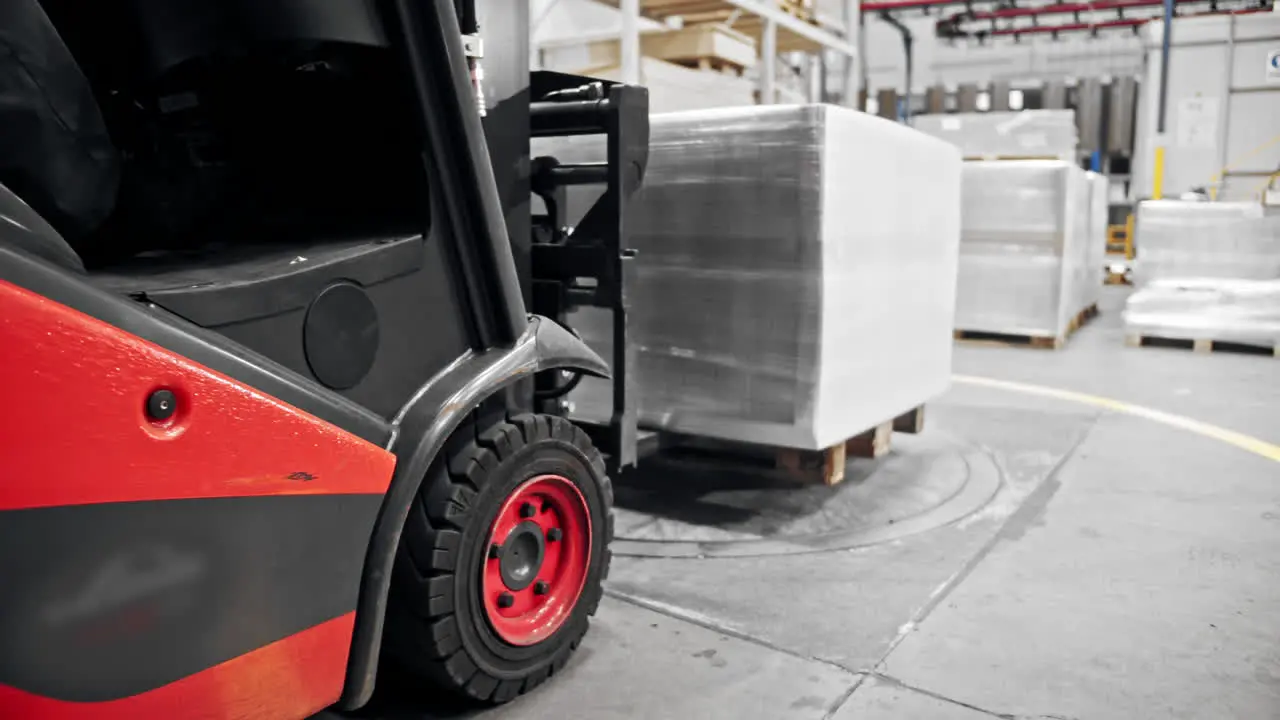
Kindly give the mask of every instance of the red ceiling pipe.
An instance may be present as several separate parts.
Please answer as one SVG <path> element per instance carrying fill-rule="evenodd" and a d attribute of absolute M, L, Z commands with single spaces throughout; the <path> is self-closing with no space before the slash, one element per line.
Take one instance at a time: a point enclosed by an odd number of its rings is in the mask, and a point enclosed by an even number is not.
<path fill-rule="evenodd" d="M 1121 10 L 1162 5 L 1164 0 L 1100 0 L 1096 2 L 1066 3 L 1024 7 L 1006 8 L 968 13 L 959 13 L 955 17 L 971 20 L 984 20 L 1056 14 L 1073 14 L 1079 12 L 1106 11 Z M 1175 5 L 1199 2 L 1205 2 L 1209 0 L 1175 0 Z"/>
<path fill-rule="evenodd" d="M 1122 27 L 1136 27 L 1152 20 L 1159 20 L 1159 15 L 1146 18 L 1128 18 L 1092 23 L 1073 23 L 1050 26 L 1029 26 L 1014 28 L 1003 28 L 972 33 L 973 35 L 998 36 L 1014 36 L 1026 34 L 1052 34 L 1100 30 Z M 1255 13 L 1266 10 L 1265 8 L 1243 8 L 1245 9 L 1209 11 L 1194 13 L 1187 13 L 1176 16 L 1179 18 L 1196 17 L 1214 15 L 1239 15 Z"/>
<path fill-rule="evenodd" d="M 1002 28 L 988 31 L 984 34 L 991 36 L 1001 36 L 1031 34 L 1047 34 L 1097 30 L 1120 27 L 1131 27 L 1145 23 L 1148 19 L 1129 18 L 1091 23 L 1073 23 L 1057 25 L 1038 25 L 1015 28 Z"/>
<path fill-rule="evenodd" d="M 969 0 L 882 0 L 873 2 L 863 2 L 860 7 L 862 12 L 869 13 L 885 11 L 889 12 L 905 10 L 922 10 L 937 7 L 968 4 Z"/>

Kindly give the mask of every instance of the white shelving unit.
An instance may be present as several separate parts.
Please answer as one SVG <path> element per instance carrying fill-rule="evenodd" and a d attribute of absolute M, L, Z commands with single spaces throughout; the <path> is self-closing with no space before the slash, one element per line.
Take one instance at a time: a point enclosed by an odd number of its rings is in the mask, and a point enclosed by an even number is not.
<path fill-rule="evenodd" d="M 617 8 L 622 16 L 619 36 L 621 77 L 624 82 L 636 83 L 640 82 L 641 33 L 642 17 L 661 19 L 682 17 L 683 7 L 705 13 L 707 9 L 734 11 L 731 16 L 736 30 L 743 23 L 749 24 L 753 35 L 758 31 L 758 86 L 761 102 L 770 102 L 777 94 L 779 52 L 790 52 L 839 57 L 843 65 L 841 96 L 844 105 L 855 105 L 858 96 L 860 64 L 857 30 L 859 23 L 859 0 L 839 0 L 844 28 L 835 28 L 819 21 L 809 21 L 790 12 L 776 0 L 606 0 L 597 0 L 603 4 Z"/>

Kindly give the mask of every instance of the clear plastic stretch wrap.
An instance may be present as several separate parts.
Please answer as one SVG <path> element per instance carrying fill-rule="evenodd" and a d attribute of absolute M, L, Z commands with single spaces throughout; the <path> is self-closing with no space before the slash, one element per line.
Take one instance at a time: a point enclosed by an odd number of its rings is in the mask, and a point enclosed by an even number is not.
<path fill-rule="evenodd" d="M 1138 247 L 1135 274 L 1141 289 L 1129 297 L 1124 316 L 1127 334 L 1167 338 L 1234 342 L 1267 346 L 1280 344 L 1280 210 L 1252 202 L 1207 202 L 1166 200 L 1141 202 L 1138 206 L 1136 240 Z"/>
<path fill-rule="evenodd" d="M 629 216 L 636 276 L 630 295 L 632 337 L 637 349 L 638 402 L 642 426 L 726 440 L 811 449 L 827 448 L 907 411 L 944 391 L 949 381 L 960 214 L 960 156 L 953 147 L 898 124 L 842 108 L 814 105 L 716 109 L 654 115 L 651 119 L 651 152 L 645 180 Z M 533 153 L 577 162 L 602 160 L 604 151 L 598 137 L 536 141 Z M 586 379 L 571 396 L 577 417 L 607 418 L 611 397 L 607 383 Z M 608 314 L 595 309 L 576 312 L 569 322 L 600 352 L 609 353 Z M 571 213 L 581 213 L 586 197 L 571 197 Z"/>
<path fill-rule="evenodd" d="M 1093 291 L 1087 287 L 1097 277 L 1090 267 L 1090 215 L 1093 196 L 1085 172 L 1071 162 L 1044 160 L 965 162 L 962 187 L 962 232 L 955 328 L 962 330 L 1062 338 L 1071 319 L 1093 301 Z"/>
<path fill-rule="evenodd" d="M 993 157 L 1008 158 L 1050 158 L 1073 159 L 1079 144 L 1073 110 L 1026 110 L 1022 111 L 922 115 L 914 118 L 913 125 L 916 129 L 945 140 L 959 147 L 965 158 Z"/>
<path fill-rule="evenodd" d="M 1087 241 L 1087 271 L 1084 275 L 1084 288 L 1082 292 L 1085 307 L 1097 304 L 1101 297 L 1102 281 L 1105 274 L 1107 235 L 1109 223 L 1109 198 L 1110 182 L 1107 176 L 1099 173 L 1087 172 L 1090 191 L 1090 203 Z"/>
<path fill-rule="evenodd" d="M 1165 278 L 1152 281 L 1129 297 L 1124 314 L 1126 334 L 1188 340 L 1210 340 L 1271 347 L 1280 346 L 1280 280 L 1262 280 L 1219 278 Z"/>
<path fill-rule="evenodd" d="M 1162 278 L 1213 278 L 1280 279 L 1280 208 L 1268 208 L 1256 202 L 1206 202 L 1171 200 L 1139 202 L 1136 217 L 1137 255 L 1134 272 L 1139 285 Z"/>

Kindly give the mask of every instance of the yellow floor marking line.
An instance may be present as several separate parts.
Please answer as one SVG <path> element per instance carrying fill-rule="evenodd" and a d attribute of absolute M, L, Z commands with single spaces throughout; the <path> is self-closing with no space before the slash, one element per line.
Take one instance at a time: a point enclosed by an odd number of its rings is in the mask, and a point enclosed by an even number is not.
<path fill-rule="evenodd" d="M 1262 440 L 1251 436 L 1190 418 L 1116 400 L 1110 398 L 1051 387 L 968 375 L 953 375 L 952 379 L 956 382 L 968 385 L 987 387 L 1057 399 L 1100 407 L 1117 412 L 1144 418 L 1226 443 L 1280 463 L 1280 446 Z"/>

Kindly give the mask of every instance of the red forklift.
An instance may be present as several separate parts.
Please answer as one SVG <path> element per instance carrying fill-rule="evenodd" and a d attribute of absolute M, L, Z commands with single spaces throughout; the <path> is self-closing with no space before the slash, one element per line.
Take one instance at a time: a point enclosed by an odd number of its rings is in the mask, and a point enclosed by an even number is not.
<path fill-rule="evenodd" d="M 601 599 L 612 533 L 610 476 L 637 462 L 637 437 L 627 317 L 627 208 L 648 163 L 648 101 L 645 89 L 528 68 L 528 4 L 456 0 L 0 0 L 0 611 L 0 718 L 303 718 L 324 708 L 358 709 L 371 698 L 380 664 L 392 663 L 430 687 L 488 704 L 508 701 L 553 677 L 577 648 Z M 572 165 L 530 156 L 531 136 L 605 135 L 608 162 Z M 613 414 L 606 423 L 571 422 L 565 398 L 583 375 L 612 378 Z M 565 322 L 578 307 L 604 307 L 613 317 L 611 358 L 600 358 Z M 602 187 L 599 200 L 566 231 L 565 187 Z"/>

